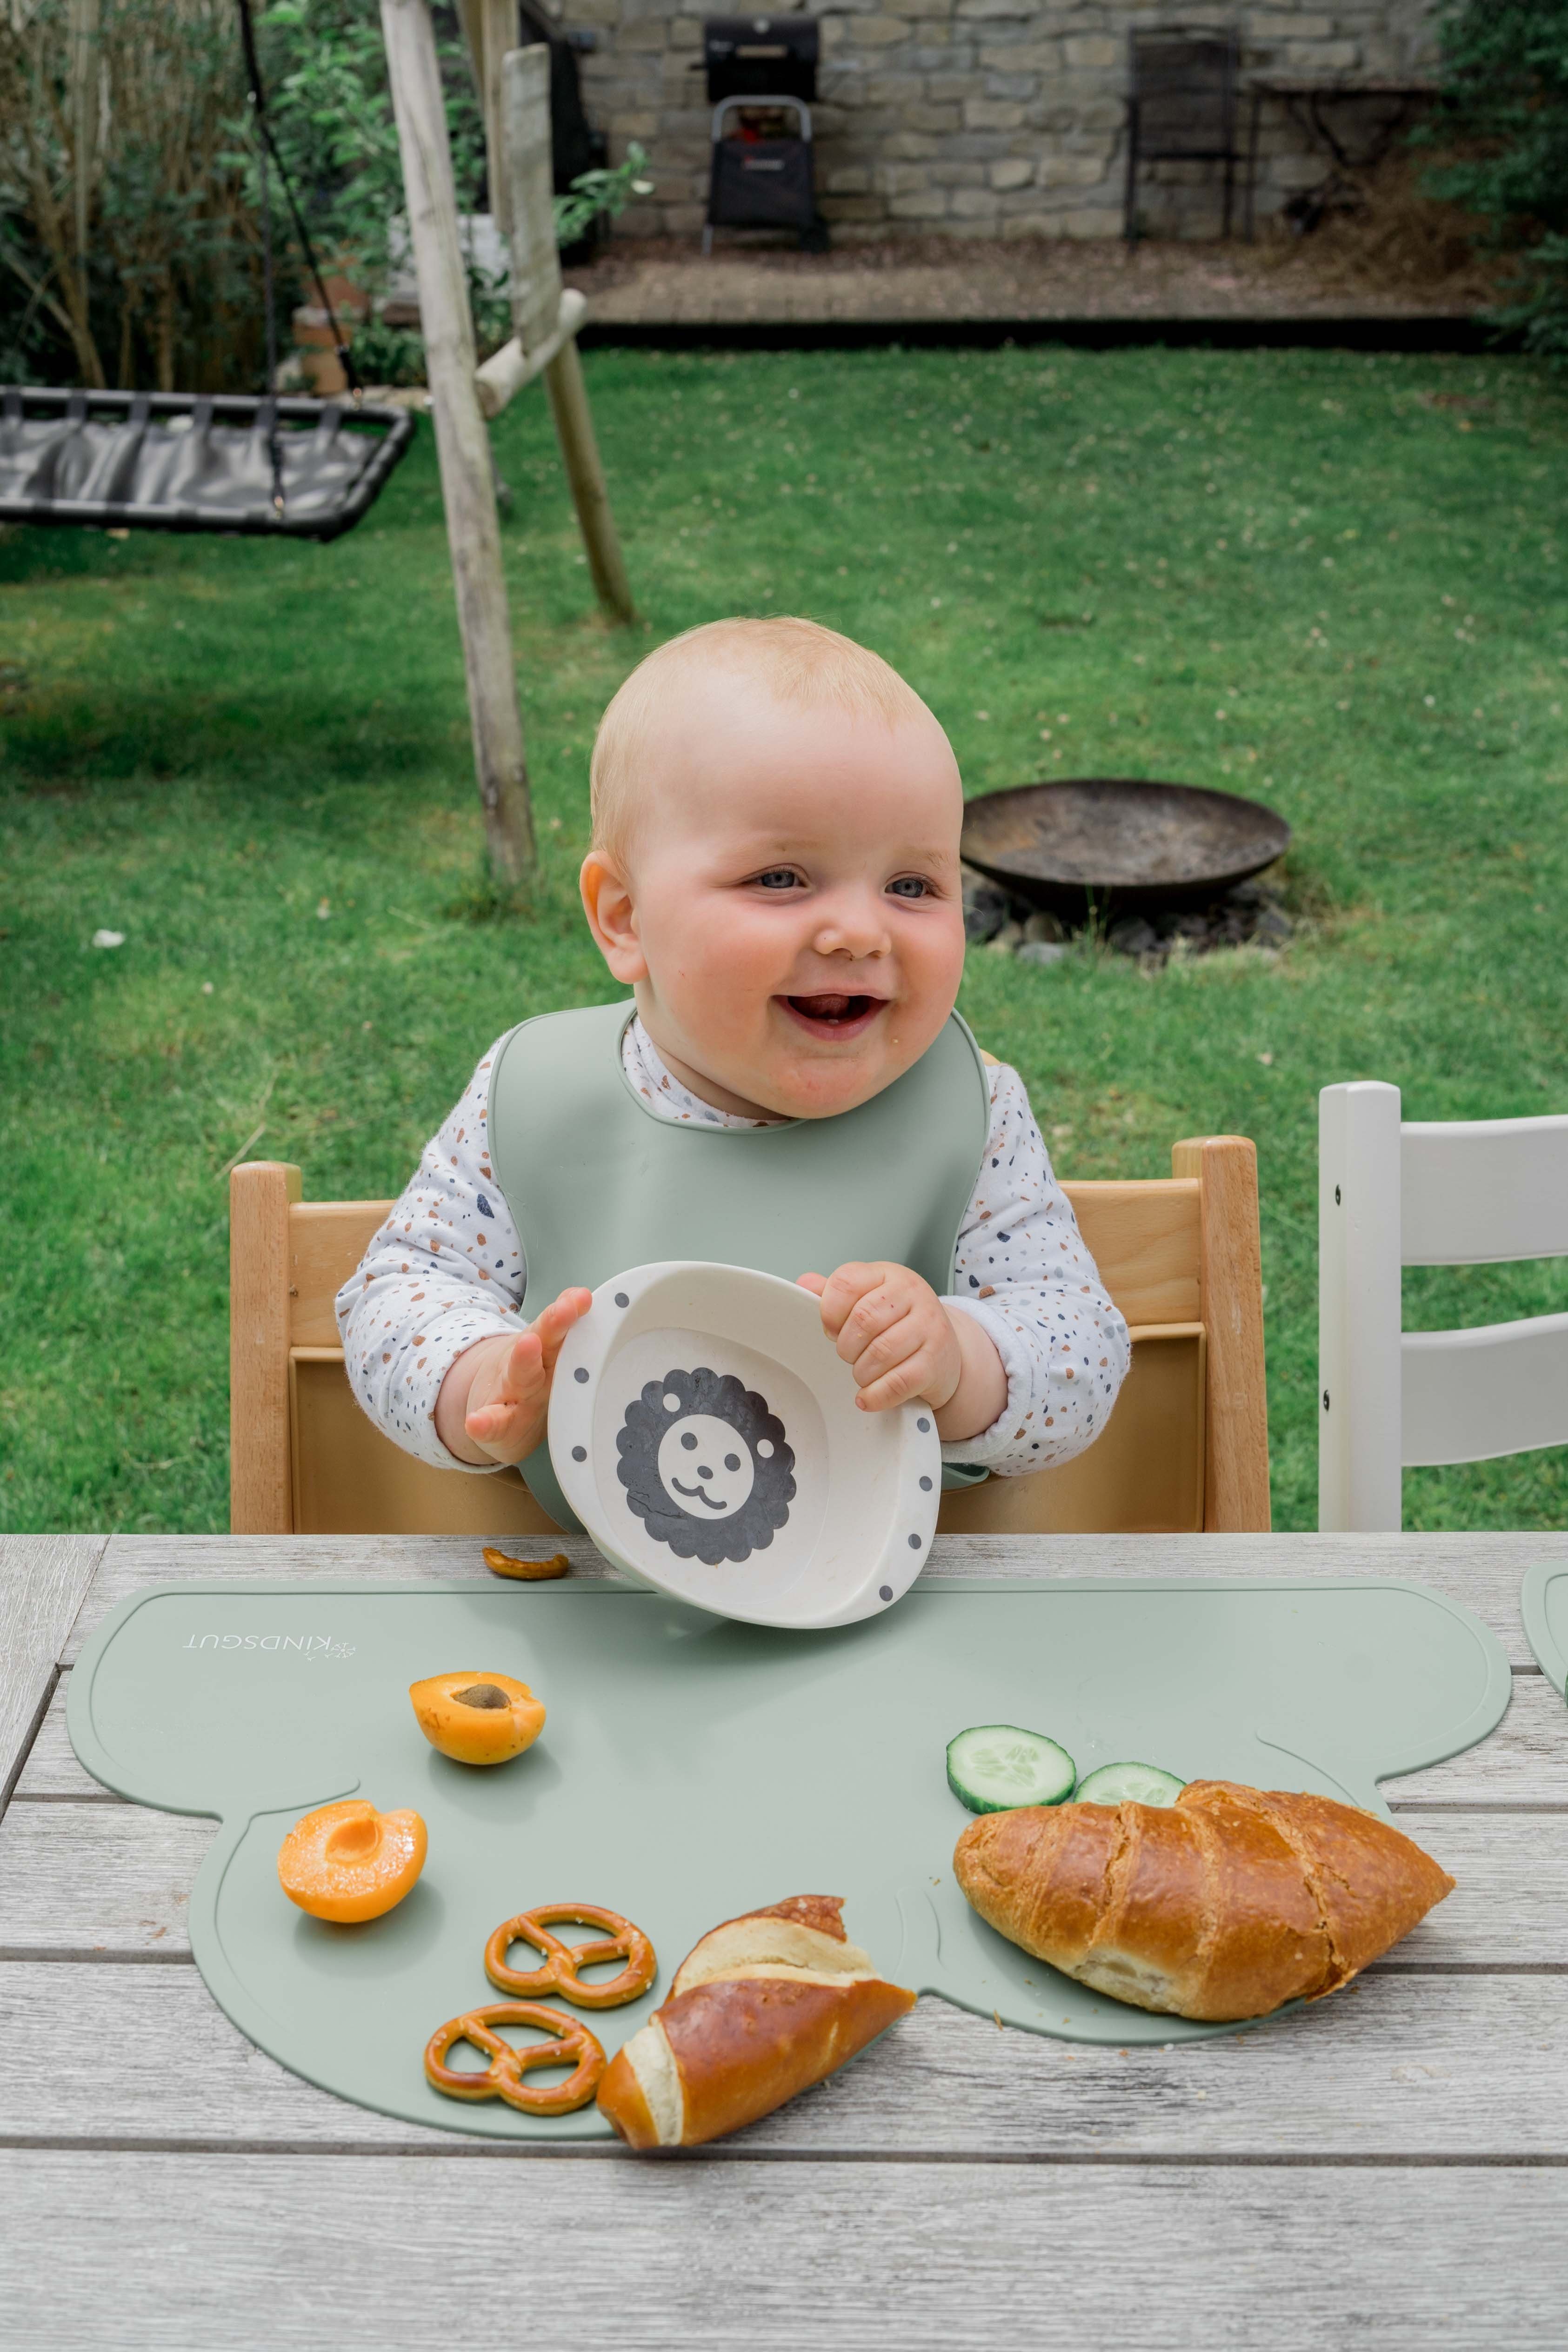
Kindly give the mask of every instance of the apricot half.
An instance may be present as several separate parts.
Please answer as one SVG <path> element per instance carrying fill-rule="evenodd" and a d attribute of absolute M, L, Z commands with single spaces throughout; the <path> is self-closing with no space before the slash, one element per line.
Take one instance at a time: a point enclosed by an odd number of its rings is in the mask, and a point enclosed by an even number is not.
<path fill-rule="evenodd" d="M 419 1813 L 406 1810 L 382 1814 L 367 1799 L 348 1799 L 323 1807 L 303 1817 L 287 1835 L 278 1855 L 278 1877 L 289 1899 L 311 1916 L 340 1923 L 357 1923 L 378 1917 L 393 1908 L 412 1889 L 422 1874 L 427 1849 L 426 1827 Z"/>
<path fill-rule="evenodd" d="M 491 1765 L 508 1760 L 532 1745 L 543 1728 L 547 1711 L 527 1685 L 503 1675 L 465 1672 L 438 1675 L 412 1685 L 409 1692 L 420 1727 L 433 1746 L 452 1759 L 473 1765 Z"/>

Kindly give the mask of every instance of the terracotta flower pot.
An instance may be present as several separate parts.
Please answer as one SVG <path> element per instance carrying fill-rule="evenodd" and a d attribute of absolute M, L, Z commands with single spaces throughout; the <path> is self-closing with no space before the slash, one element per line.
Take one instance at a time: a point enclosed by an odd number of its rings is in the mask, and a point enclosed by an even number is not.
<path fill-rule="evenodd" d="M 351 343 L 355 330 L 370 315 L 371 300 L 346 272 L 353 267 L 351 257 L 331 265 L 309 289 L 316 299 L 296 308 L 292 315 L 294 342 L 309 394 L 323 398 L 337 396 L 348 390 L 348 379 L 338 356 L 328 304 L 345 340 Z"/>

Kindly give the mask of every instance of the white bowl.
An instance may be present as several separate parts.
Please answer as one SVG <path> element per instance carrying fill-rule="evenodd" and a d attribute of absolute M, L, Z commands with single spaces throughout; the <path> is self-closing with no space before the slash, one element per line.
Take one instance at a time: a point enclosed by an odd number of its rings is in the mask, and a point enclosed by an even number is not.
<path fill-rule="evenodd" d="M 857 1410 L 854 1377 L 822 1330 L 819 1300 L 795 1284 L 746 1268 L 696 1262 L 670 1262 L 637 1266 L 602 1285 L 562 1346 L 553 1381 L 548 1427 L 551 1461 L 564 1495 L 598 1548 L 613 1565 L 668 1595 L 736 1620 L 802 1629 L 837 1626 L 879 1612 L 905 1591 L 927 1559 L 941 1496 L 940 1446 L 931 1409 L 921 1402 L 873 1414 Z"/>

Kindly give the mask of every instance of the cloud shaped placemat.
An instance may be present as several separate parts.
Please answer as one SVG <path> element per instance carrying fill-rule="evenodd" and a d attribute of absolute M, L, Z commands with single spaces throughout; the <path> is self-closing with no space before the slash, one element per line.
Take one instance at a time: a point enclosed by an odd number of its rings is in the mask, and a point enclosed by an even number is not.
<path fill-rule="evenodd" d="M 1050 1734 L 1087 1771 L 1134 1757 L 1180 1774 L 1318 1791 L 1383 1811 L 1376 1783 L 1458 1753 L 1491 1730 L 1508 1704 L 1510 1673 L 1500 1644 L 1469 1612 L 1433 1591 L 1400 1581 L 977 1581 L 925 1579 L 888 1615 L 830 1633 L 791 1633 L 716 1619 L 647 1591 L 608 1585 L 179 1584 L 128 1601 L 93 1636 L 70 1680 L 68 1720 L 75 1752 L 95 1778 L 134 1801 L 222 1820 L 194 1886 L 189 1922 L 193 1956 L 211 1991 L 241 2031 L 292 2070 L 346 2098 L 410 2121 L 501 2138 L 603 2137 L 596 2109 L 547 2120 L 442 2097 L 423 2074 L 424 2042 L 443 2021 L 493 1998 L 481 1957 L 496 1926 L 526 1907 L 581 1898 L 623 1914 L 653 1938 L 660 1975 L 640 2000 L 590 2019 L 611 2055 L 658 2002 L 686 1950 L 716 1922 L 798 1892 L 843 1895 L 847 1928 L 885 1975 L 1024 2029 L 1093 2042 L 1174 2042 L 1223 2031 L 1122 2006 L 1058 1975 L 996 1935 L 970 1911 L 952 1882 L 951 1850 L 968 1819 L 945 1780 L 945 1744 L 968 1725 L 1009 1721 Z M 350 1793 L 424 1816 L 430 1850 L 421 1883 L 382 1920 L 339 1927 L 303 1915 L 280 1892 L 277 1850 L 298 1814 Z M 413 1682 L 454 1670 L 528 1682 L 549 1711 L 538 1743 L 510 1763 L 481 1770 L 443 1758 L 422 1737 L 407 1693 Z"/>
<path fill-rule="evenodd" d="M 1521 1587 L 1521 1612 L 1527 1640 L 1542 1671 L 1561 1695 L 1568 1696 L 1568 1566 L 1535 1562 L 1526 1571 Z"/>

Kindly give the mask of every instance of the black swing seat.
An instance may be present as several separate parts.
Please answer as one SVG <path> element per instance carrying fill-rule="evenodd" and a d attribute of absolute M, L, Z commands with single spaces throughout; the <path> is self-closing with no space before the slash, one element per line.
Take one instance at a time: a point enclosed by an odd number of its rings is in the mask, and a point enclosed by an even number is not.
<path fill-rule="evenodd" d="M 7 387 L 0 394 L 0 522 L 300 537 L 328 541 L 358 524 L 406 451 L 415 430 L 414 416 L 401 407 L 315 400 Z M 276 432 L 283 509 L 275 507 L 272 437 Z"/>

